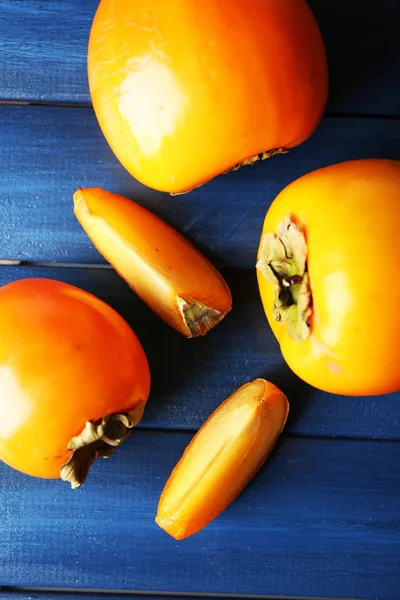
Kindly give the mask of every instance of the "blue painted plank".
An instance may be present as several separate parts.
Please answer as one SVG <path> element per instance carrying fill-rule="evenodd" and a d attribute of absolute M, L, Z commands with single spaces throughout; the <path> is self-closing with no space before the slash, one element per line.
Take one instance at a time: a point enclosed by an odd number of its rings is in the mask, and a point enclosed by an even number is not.
<path fill-rule="evenodd" d="M 173 197 L 153 191 L 137 183 L 119 164 L 104 140 L 91 109 L 0 106 L 1 153 L 0 158 L 0 258 L 39 261 L 57 261 L 86 263 L 103 262 L 72 213 L 72 195 L 77 187 L 100 186 L 136 199 L 170 222 L 189 237 L 219 265 L 237 268 L 254 268 L 256 253 L 264 215 L 271 202 L 283 187 L 305 173 L 322 166 L 348 159 L 366 157 L 400 158 L 400 120 L 326 118 L 315 135 L 305 144 L 289 153 L 217 178 L 188 195 Z"/>
<path fill-rule="evenodd" d="M 398 600 L 400 585 L 400 445 L 396 442 L 377 442 L 283 437 L 267 465 L 241 496 L 216 520 L 198 535 L 183 542 L 176 542 L 155 525 L 154 520 L 159 496 L 169 474 L 191 437 L 188 433 L 141 431 L 134 433 L 110 459 L 96 462 L 84 487 L 74 492 L 61 482 L 32 479 L 0 465 L 0 584 L 8 585 L 63 587 L 136 591 L 256 594 L 317 597 Z"/>
<path fill-rule="evenodd" d="M 400 18 L 400 3 L 395 0 L 320 0 L 308 0 L 320 25 L 327 51 L 330 79 L 330 92 L 328 111 L 339 114 L 400 115 L 400 82 L 399 78 L 400 66 L 399 26 Z"/>
<path fill-rule="evenodd" d="M 130 323 L 142 342 L 149 359 L 152 373 L 152 393 L 142 423 L 143 427 L 178 429 L 197 429 L 220 403 L 242 384 L 259 376 L 270 379 L 284 390 L 290 400 L 291 410 L 286 432 L 301 435 L 400 439 L 400 393 L 386 396 L 366 398 L 354 398 L 335 396 L 318 391 L 301 382 L 284 363 L 277 344 L 267 324 L 259 298 L 255 274 L 247 272 L 227 272 L 226 276 L 233 293 L 233 310 L 220 325 L 203 338 L 187 340 L 164 324 L 144 305 L 111 269 L 38 268 L 0 267 L 0 285 L 19 278 L 40 276 L 58 279 L 77 285 L 100 297 L 112 306 Z"/>
<path fill-rule="evenodd" d="M 0 99 L 16 100 L 89 103 L 86 69 L 86 51 L 91 22 L 99 0 L 53 0 L 49 2 L 45 0 L 0 0 L 0 13 L 2 17 L 2 35 L 0 39 Z M 309 3 L 320 25 L 326 45 L 330 68 L 331 90 L 328 111 L 340 114 L 399 114 L 399 101 L 400 87 L 398 75 L 400 68 L 400 47 L 398 43 L 398 23 L 400 19 L 400 6 L 397 0 L 380 0 L 379 5 L 374 1 L 356 0 L 310 0 Z"/>
<path fill-rule="evenodd" d="M 90 27 L 98 2 L 97 0 L 74 0 L 66 2 L 62 0 L 11 0 L 0 0 L 0 14 L 2 18 L 2 34 L 0 40 L 0 99 L 4 100 L 76 102 L 89 102 L 86 69 L 86 58 L 87 44 Z"/>

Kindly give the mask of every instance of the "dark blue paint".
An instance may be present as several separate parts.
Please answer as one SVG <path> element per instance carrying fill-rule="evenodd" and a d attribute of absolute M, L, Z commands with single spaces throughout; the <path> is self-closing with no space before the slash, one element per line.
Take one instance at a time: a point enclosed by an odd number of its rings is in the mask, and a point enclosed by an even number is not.
<path fill-rule="evenodd" d="M 87 600 L 101 597 L 95 590 L 156 592 L 155 600 L 168 599 L 162 592 L 225 594 L 234 593 L 314 597 L 398 600 L 400 593 L 400 394 L 376 398 L 346 398 L 323 394 L 301 383 L 286 367 L 264 317 L 255 281 L 254 264 L 264 214 L 276 194 L 293 179 L 315 168 L 351 158 L 376 157 L 400 159 L 400 119 L 371 118 L 380 116 L 399 117 L 400 7 L 398 0 L 309 0 L 326 41 L 330 72 L 329 112 L 342 118 L 325 118 L 312 138 L 289 154 L 217 179 L 188 195 L 172 198 L 139 185 L 119 164 L 105 142 L 90 108 L 65 108 L 0 106 L 0 259 L 104 264 L 72 214 L 72 192 L 79 186 L 99 185 L 138 200 L 182 231 L 219 266 L 223 268 L 233 292 L 234 309 L 225 321 L 203 339 L 185 340 L 154 316 L 111 269 L 0 267 L 0 285 L 21 277 L 40 276 L 57 278 L 81 286 L 114 306 L 136 330 L 149 356 L 153 377 L 152 393 L 143 422 L 112 458 L 96 463 L 84 488 L 72 493 L 64 483 L 28 478 L 0 464 L 0 600 L 54 599 Z M 285 434 L 265 469 L 225 513 L 198 536 L 178 544 L 157 528 L 153 520 L 162 487 L 192 434 L 178 429 L 197 429 L 217 405 L 240 384 L 261 374 L 277 383 L 289 395 L 291 411 Z M 0 0 L 0 100 L 89 104 L 86 70 L 87 39 L 98 0 Z M 93 591 L 80 594 L 1 589 L 2 585 Z M 105 595 L 103 600 L 120 600 L 129 596 Z"/>
<path fill-rule="evenodd" d="M 348 159 L 374 157 L 400 159 L 400 120 L 356 119 L 325 119 L 313 137 L 300 147 L 291 152 L 219 177 L 188 195 L 174 197 L 156 192 L 137 183 L 120 165 L 105 142 L 91 109 L 0 106 L 0 124 L 2 151 L 0 157 L 0 258 L 40 261 L 49 260 L 84 263 L 103 262 L 73 215 L 72 194 L 79 187 L 99 186 L 135 199 L 164 218 L 195 242 L 216 264 L 233 268 L 254 268 L 263 219 L 272 200 L 285 186 L 298 177 L 314 169 Z"/>
<path fill-rule="evenodd" d="M 2 17 L 2 34 L 0 40 L 0 99 L 15 100 L 90 103 L 87 81 L 86 66 L 87 43 L 93 16 L 98 5 L 98 0 L 50 0 L 0 0 L 0 13 Z M 396 0 L 381 0 L 377 2 L 370 0 L 309 0 L 309 4 L 318 20 L 326 45 L 330 72 L 330 86 L 331 90 L 328 111 L 343 114 L 399 115 L 399 93 L 400 47 L 398 43 L 398 24 L 400 20 L 400 3 Z M 279 61 L 279 49 L 271 49 L 276 55 Z"/>
<path fill-rule="evenodd" d="M 60 0 L 0 0 L 0 12 L 2 24 L 2 32 L 0 44 L 0 98 L 5 100 L 73 102 L 88 102 L 88 89 L 86 71 L 86 51 L 91 22 L 98 2 L 94 0 L 85 1 L 79 0 L 68 1 Z"/>
<path fill-rule="evenodd" d="M 85 486 L 73 492 L 61 481 L 35 480 L 0 465 L 0 584 L 12 585 L 132 590 L 259 594 L 397 600 L 400 583 L 400 444 L 396 442 L 376 442 L 283 437 L 266 466 L 252 483 L 222 515 L 199 534 L 183 542 L 176 542 L 156 526 L 154 519 L 160 494 L 170 472 L 191 438 L 189 433 L 136 431 L 110 459 L 95 462 Z"/>
<path fill-rule="evenodd" d="M 328 59 L 330 92 L 327 110 L 333 113 L 360 115 L 400 115 L 400 89 L 399 85 L 400 57 L 399 35 L 400 7 L 398 0 L 342 0 L 308 0 L 320 26 L 325 42 Z"/>
<path fill-rule="evenodd" d="M 188 340 L 167 326 L 147 308 L 112 270 L 100 269 L 40 268 L 0 267 L 0 285 L 24 277 L 48 277 L 74 284 L 100 297 L 116 309 L 129 323 L 137 333 L 149 358 L 152 375 L 152 392 L 142 424 L 145 427 L 176 429 L 198 429 L 217 406 L 236 389 L 246 382 L 260 376 L 268 378 L 282 388 L 289 398 L 291 409 L 287 431 L 299 435 L 391 438 L 400 440 L 400 393 L 381 397 L 357 398 L 335 396 L 318 391 L 300 381 L 285 364 L 265 318 L 259 297 L 255 273 L 243 272 L 227 272 L 226 277 L 233 294 L 233 310 L 221 324 L 203 338 Z"/>

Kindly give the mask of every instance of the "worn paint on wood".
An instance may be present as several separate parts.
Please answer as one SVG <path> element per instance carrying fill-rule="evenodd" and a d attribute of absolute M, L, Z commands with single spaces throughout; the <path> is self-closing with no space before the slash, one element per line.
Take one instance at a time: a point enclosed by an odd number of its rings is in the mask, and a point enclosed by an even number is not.
<path fill-rule="evenodd" d="M 87 39 L 97 0 L 0 0 L 0 100 L 11 103 L 0 107 L 0 260 L 92 264 L 91 268 L 0 266 L 0 285 L 21 277 L 41 276 L 58 278 L 89 290 L 114 306 L 138 333 L 149 357 L 153 375 L 152 393 L 143 422 L 112 458 L 96 463 L 84 487 L 72 493 L 65 483 L 28 478 L 0 464 L 0 585 L 44 587 L 49 591 L 0 589 L 0 600 L 54 599 L 54 589 L 91 590 L 78 598 L 69 591 L 56 596 L 61 600 L 99 599 L 99 591 L 151 591 L 161 600 L 163 592 L 373 599 L 398 600 L 400 587 L 400 394 L 371 398 L 347 398 L 323 394 L 303 384 L 286 368 L 263 314 L 255 279 L 254 263 L 263 217 L 274 196 L 289 182 L 310 170 L 339 161 L 363 157 L 400 158 L 400 92 L 399 1 L 309 0 L 326 41 L 330 72 L 329 116 L 307 142 L 288 154 L 216 179 L 189 195 L 172 198 L 139 185 L 119 164 L 103 138 L 89 104 L 86 70 Z M 222 268 L 233 291 L 234 309 L 225 321 L 203 339 L 186 340 L 163 324 L 103 262 L 72 214 L 72 194 L 76 187 L 98 185 L 138 200 L 175 226 Z M 267 466 L 230 508 L 199 535 L 180 544 L 156 527 L 154 517 L 162 487 L 193 432 L 198 428 L 220 401 L 245 381 L 261 375 L 275 381 L 289 396 L 292 411 L 284 435 Z M 14 106 L 26 101 L 72 103 L 74 107 Z M 105 594 L 104 600 L 130 598 Z"/>
<path fill-rule="evenodd" d="M 139 337 L 149 358 L 152 375 L 152 389 L 142 426 L 169 429 L 198 429 L 218 405 L 236 389 L 246 382 L 260 376 L 266 377 L 282 388 L 289 398 L 291 407 L 287 431 L 296 435 L 357 437 L 375 437 L 400 440 L 400 393 L 383 396 L 362 398 L 336 396 L 318 391 L 305 384 L 292 373 L 283 360 L 277 343 L 264 316 L 254 273 L 232 271 L 225 274 L 233 293 L 233 310 L 219 326 L 202 338 L 188 340 L 167 326 L 143 304 L 113 270 L 104 269 L 45 268 L 1 267 L 0 272 L 0 285 L 24 277 L 45 277 L 59 279 L 78 286 L 100 297 L 112 306 L 128 321 Z"/>
<path fill-rule="evenodd" d="M 64 482 L 40 480 L 21 475 L 0 465 L 0 580 L 2 584 L 78 588 L 219 593 L 268 594 L 295 596 L 378 598 L 384 600 L 397 600 L 400 587 L 400 445 L 396 442 L 377 442 L 283 437 L 269 461 L 254 481 L 221 516 L 199 534 L 182 542 L 176 542 L 155 525 L 154 518 L 160 493 L 171 470 L 191 438 L 191 434 L 136 430 L 111 459 L 96 462 L 85 485 L 72 492 Z"/>
<path fill-rule="evenodd" d="M 314 169 L 348 159 L 374 157 L 400 159 L 400 120 L 356 119 L 325 119 L 313 137 L 300 147 L 291 152 L 219 177 L 188 195 L 174 197 L 156 192 L 137 183 L 119 164 L 104 140 L 91 109 L 1 106 L 0 111 L 1 150 L 0 159 L 0 258 L 9 259 L 90 263 L 103 261 L 73 215 L 72 196 L 77 187 L 99 186 L 135 199 L 164 218 L 187 236 L 219 266 L 253 269 L 264 216 L 272 200 L 285 186 L 298 177 Z"/>
<path fill-rule="evenodd" d="M 57 102 L 90 103 L 86 67 L 86 52 L 91 23 L 99 0 L 50 0 L 0 0 L 0 13 L 2 17 L 2 34 L 0 40 L 0 99 Z M 398 24 L 400 20 L 400 6 L 397 0 L 382 0 L 378 2 L 361 0 L 308 0 L 320 26 L 327 50 L 330 73 L 330 96 L 328 111 L 340 114 L 399 115 L 399 93 L 400 47 L 398 43 Z M 279 61 L 279 49 L 271 48 L 276 54 Z"/>

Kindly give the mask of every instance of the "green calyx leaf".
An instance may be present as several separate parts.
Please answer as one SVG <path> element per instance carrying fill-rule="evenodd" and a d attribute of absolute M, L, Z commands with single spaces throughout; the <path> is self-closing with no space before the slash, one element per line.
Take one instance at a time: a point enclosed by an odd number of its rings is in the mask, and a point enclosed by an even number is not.
<path fill-rule="evenodd" d="M 287 324 L 290 337 L 296 341 L 304 341 L 310 334 L 309 320 L 311 315 L 311 295 L 309 277 L 307 270 L 307 255 L 308 251 L 305 237 L 298 225 L 287 215 L 279 227 L 278 234 L 270 233 L 265 234 L 262 240 L 260 256 L 257 264 L 257 268 L 266 280 L 272 283 L 275 295 L 273 311 L 274 320 Z"/>
<path fill-rule="evenodd" d="M 128 413 L 114 414 L 108 415 L 97 421 L 87 421 L 84 428 L 80 434 L 70 440 L 68 447 L 73 453 L 69 461 L 60 468 L 60 476 L 62 480 L 70 482 L 73 490 L 80 487 L 85 480 L 91 465 L 98 456 L 108 458 L 125 439 L 130 434 L 131 430 L 142 418 L 145 406 L 145 402 L 141 402 L 137 407 Z"/>

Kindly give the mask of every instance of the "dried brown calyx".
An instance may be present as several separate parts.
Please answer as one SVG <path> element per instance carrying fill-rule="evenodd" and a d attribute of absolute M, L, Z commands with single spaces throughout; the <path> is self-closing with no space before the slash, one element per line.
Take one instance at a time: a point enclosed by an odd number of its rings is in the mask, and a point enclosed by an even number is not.
<path fill-rule="evenodd" d="M 261 160 L 265 160 L 279 154 L 285 154 L 289 152 L 289 150 L 284 148 L 278 148 L 268 151 L 262 152 L 246 159 L 238 163 L 222 172 L 222 174 L 227 174 L 232 171 L 236 171 L 243 167 L 248 165 L 252 165 L 257 162 Z M 171 193 L 171 196 L 176 196 L 186 194 L 202 186 L 210 180 L 206 180 L 201 183 L 193 188 L 180 192 L 175 192 Z"/>
<path fill-rule="evenodd" d="M 251 165 L 261 160 L 265 160 L 279 154 L 285 154 L 289 152 L 289 150 L 282 148 L 278 148 L 268 151 L 262 152 L 242 161 L 223 173 L 227 173 L 231 171 L 235 171 L 239 170 L 243 166 Z"/>
<path fill-rule="evenodd" d="M 126 413 L 108 415 L 97 421 L 87 421 L 83 430 L 79 435 L 71 439 L 68 445 L 68 449 L 74 451 L 69 461 L 60 468 L 60 476 L 62 480 L 70 482 L 73 490 L 80 487 L 86 478 L 90 467 L 97 457 L 108 458 L 125 439 L 130 434 L 131 430 L 142 418 L 146 402 L 142 402 L 131 411 Z"/>
<path fill-rule="evenodd" d="M 278 234 L 268 233 L 263 236 L 257 268 L 265 278 L 273 284 L 275 296 L 273 310 L 273 316 L 275 320 L 287 324 L 289 334 L 291 338 L 297 341 L 302 341 L 308 338 L 310 334 L 310 323 L 312 299 L 311 294 L 309 276 L 307 269 L 307 258 L 308 250 L 304 234 L 296 223 L 292 220 L 291 216 L 286 216 L 284 220 L 279 227 Z"/>
<path fill-rule="evenodd" d="M 220 322 L 226 316 L 227 312 L 225 311 L 220 311 L 214 308 L 205 305 L 197 301 L 187 301 L 177 295 L 177 298 L 178 307 L 184 323 L 190 333 L 189 337 L 203 336 Z"/>

